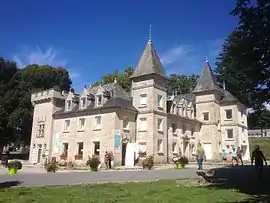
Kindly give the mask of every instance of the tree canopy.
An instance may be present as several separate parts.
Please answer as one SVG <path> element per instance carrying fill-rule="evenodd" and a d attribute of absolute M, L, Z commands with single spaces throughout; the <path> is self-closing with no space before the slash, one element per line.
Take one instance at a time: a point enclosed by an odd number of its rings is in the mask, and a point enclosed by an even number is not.
<path fill-rule="evenodd" d="M 237 26 L 233 32 L 229 34 L 224 43 L 221 51 L 217 60 L 217 67 L 215 71 L 218 77 L 219 83 L 225 81 L 226 87 L 232 94 L 237 95 L 241 102 L 247 106 L 256 110 L 249 117 L 249 126 L 252 128 L 257 128 L 260 126 L 268 126 L 264 124 L 269 112 L 263 106 L 264 102 L 270 103 L 270 43 L 269 39 L 270 33 L 270 4 L 269 0 L 236 0 L 235 8 L 231 11 L 231 15 L 238 18 L 238 22 Z"/>
<path fill-rule="evenodd" d="M 235 8 L 232 10 L 231 14 L 239 19 L 238 24 L 234 31 L 228 36 L 224 43 L 218 58 L 216 73 L 218 74 L 218 78 L 220 82 L 225 81 L 228 90 L 235 95 L 238 95 L 239 99 L 246 105 L 255 109 L 259 109 L 264 102 L 270 102 L 270 43 L 269 39 L 270 33 L 270 7 L 269 0 L 258 0 L 254 1 L 248 0 L 237 0 Z"/>
<path fill-rule="evenodd" d="M 10 141 L 24 141 L 29 144 L 31 136 L 32 124 L 33 108 L 31 102 L 31 92 L 38 89 L 47 89 L 57 85 L 61 87 L 64 91 L 70 89 L 71 82 L 69 74 L 67 70 L 61 67 L 54 68 L 45 64 L 41 66 L 33 64 L 22 69 L 18 69 L 15 63 L 0 58 L 0 128 L 0 142 L 3 143 Z"/>
<path fill-rule="evenodd" d="M 172 74 L 169 76 L 168 87 L 167 85 L 168 90 L 167 91 L 168 95 L 177 94 L 184 94 L 191 93 L 195 87 L 197 83 L 199 76 L 194 74 L 189 76 L 185 75 L 176 74 Z M 128 67 L 121 73 L 120 73 L 116 70 L 112 73 L 108 73 L 103 76 L 100 81 L 97 82 L 93 85 L 105 84 L 113 82 L 116 79 L 119 84 L 128 92 L 131 90 L 132 79 L 131 81 L 130 77 L 134 71 L 134 67 Z"/>

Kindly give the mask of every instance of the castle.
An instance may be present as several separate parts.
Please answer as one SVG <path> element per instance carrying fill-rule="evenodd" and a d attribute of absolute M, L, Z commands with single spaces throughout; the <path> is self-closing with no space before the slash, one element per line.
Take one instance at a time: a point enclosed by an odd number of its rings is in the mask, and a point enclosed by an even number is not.
<path fill-rule="evenodd" d="M 41 163 L 54 157 L 58 160 L 65 160 L 74 162 L 78 164 L 85 163 L 89 156 L 94 154 L 100 156 L 102 161 L 106 151 L 113 152 L 115 165 L 124 165 L 127 143 L 139 143 L 140 156 L 154 155 L 155 163 L 166 163 L 171 162 L 173 156 L 179 154 L 194 160 L 197 144 L 201 143 L 205 150 L 207 160 L 220 160 L 222 149 L 241 147 L 243 151 L 243 160 L 250 160 L 246 108 L 239 100 L 224 89 L 219 87 L 208 61 L 206 61 L 201 75 L 196 87 L 191 94 L 171 96 L 168 100 L 166 87 L 168 79 L 151 40 L 149 40 L 132 76 L 132 87 L 130 92 L 126 92 L 116 81 L 108 84 L 84 88 L 83 92 L 79 95 L 72 91 L 66 92 L 55 88 L 33 93 L 31 99 L 34 108 L 30 155 L 30 162 L 35 163 Z"/>

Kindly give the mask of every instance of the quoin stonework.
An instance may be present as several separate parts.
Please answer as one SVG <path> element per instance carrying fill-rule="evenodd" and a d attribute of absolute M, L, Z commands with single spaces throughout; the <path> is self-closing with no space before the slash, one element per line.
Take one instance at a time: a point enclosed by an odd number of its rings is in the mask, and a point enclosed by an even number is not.
<path fill-rule="evenodd" d="M 31 143 L 30 158 L 31 163 L 43 163 L 46 159 L 50 160 L 54 156 L 58 161 L 62 159 L 79 163 L 86 163 L 88 156 L 99 155 L 102 161 L 106 151 L 113 152 L 115 165 L 124 165 L 126 147 L 128 143 L 139 143 L 140 156 L 154 155 L 155 163 L 166 163 L 171 162 L 172 157 L 177 154 L 188 157 L 190 160 L 195 158 L 197 144 L 201 143 L 205 150 L 207 160 L 220 160 L 222 149 L 242 147 L 243 153 L 243 160 L 250 160 L 247 124 L 246 108 L 237 98 L 224 89 L 219 87 L 208 61 L 205 61 L 202 73 L 196 87 L 191 94 L 168 96 L 166 86 L 168 79 L 152 42 L 150 39 L 146 46 L 132 77 L 132 88 L 128 93 L 115 81 L 109 84 L 85 87 L 81 94 L 75 94 L 72 90 L 68 92 L 55 88 L 33 93 L 31 99 L 34 109 Z"/>

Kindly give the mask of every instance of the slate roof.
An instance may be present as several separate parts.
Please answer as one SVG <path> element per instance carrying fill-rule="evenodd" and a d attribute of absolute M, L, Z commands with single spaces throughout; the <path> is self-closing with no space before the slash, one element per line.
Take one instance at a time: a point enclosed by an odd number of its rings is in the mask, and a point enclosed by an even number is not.
<path fill-rule="evenodd" d="M 232 94 L 225 90 L 223 90 L 223 96 L 221 98 L 221 103 L 224 102 L 239 102 L 239 100 L 234 96 Z"/>
<path fill-rule="evenodd" d="M 208 61 L 206 61 L 202 73 L 196 86 L 194 90 L 193 89 L 193 93 L 198 93 L 208 91 L 222 91 L 222 90 L 219 86 L 217 82 L 216 78 L 213 73 L 211 69 L 210 65 Z"/>
<path fill-rule="evenodd" d="M 88 95 L 95 96 L 99 90 L 99 88 L 101 88 L 105 91 L 103 91 L 103 95 L 108 91 L 112 91 L 114 92 L 113 96 L 106 101 L 102 106 L 96 107 L 94 98 L 86 108 L 82 109 L 79 108 L 79 103 L 78 103 L 74 105 L 72 110 L 70 111 L 65 111 L 64 107 L 58 111 L 54 113 L 54 115 L 69 114 L 75 112 L 85 111 L 89 111 L 98 109 L 111 108 L 121 108 L 128 109 L 133 111 L 137 111 L 137 109 L 132 105 L 132 101 L 130 95 L 117 83 L 109 83 L 102 86 L 95 86 L 91 87 L 86 91 L 88 91 Z"/>
<path fill-rule="evenodd" d="M 133 74 L 130 78 L 133 78 L 145 75 L 154 74 L 160 75 L 161 76 L 165 78 L 167 78 L 165 71 L 162 64 L 161 65 L 160 59 L 151 41 L 149 41 L 146 46 L 141 57 L 137 66 Z"/>

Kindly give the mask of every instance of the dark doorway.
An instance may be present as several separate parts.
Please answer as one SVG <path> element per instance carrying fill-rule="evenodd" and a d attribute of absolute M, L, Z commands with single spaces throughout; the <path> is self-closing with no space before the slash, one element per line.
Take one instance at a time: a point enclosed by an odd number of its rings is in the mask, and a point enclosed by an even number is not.
<path fill-rule="evenodd" d="M 37 163 L 40 163 L 41 162 L 42 150 L 42 146 L 40 143 L 38 146 L 38 158 Z"/>
<path fill-rule="evenodd" d="M 127 143 L 122 143 L 122 166 L 126 165 L 125 164 L 126 151 Z"/>

